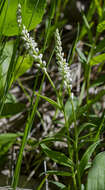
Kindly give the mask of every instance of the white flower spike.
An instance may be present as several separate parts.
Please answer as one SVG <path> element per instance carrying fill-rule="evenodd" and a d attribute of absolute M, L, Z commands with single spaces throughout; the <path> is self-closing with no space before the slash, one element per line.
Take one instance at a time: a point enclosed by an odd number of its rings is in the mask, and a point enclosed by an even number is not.
<path fill-rule="evenodd" d="M 17 21 L 19 28 L 21 27 L 22 23 L 21 10 L 21 4 L 19 2 L 17 12 Z"/>
<path fill-rule="evenodd" d="M 71 71 L 67 62 L 65 58 L 64 60 L 64 53 L 62 51 L 62 45 L 60 36 L 59 31 L 57 28 L 55 34 L 56 48 L 56 55 L 57 61 L 59 68 L 59 72 L 64 82 L 64 84 L 66 89 L 68 88 L 72 89 L 72 84 Z"/>
<path fill-rule="evenodd" d="M 17 17 L 17 21 L 18 25 L 21 30 L 21 32 L 22 38 L 25 43 L 24 45 L 26 50 L 27 50 L 30 56 L 34 58 L 35 62 L 37 62 L 36 66 L 40 68 L 45 72 L 46 72 L 46 62 L 42 60 L 43 56 L 43 54 L 39 53 L 39 48 L 38 50 L 37 44 L 31 36 L 30 38 L 30 35 L 28 31 L 29 30 L 27 30 L 25 25 L 22 25 L 21 9 L 21 4 L 18 4 Z"/>

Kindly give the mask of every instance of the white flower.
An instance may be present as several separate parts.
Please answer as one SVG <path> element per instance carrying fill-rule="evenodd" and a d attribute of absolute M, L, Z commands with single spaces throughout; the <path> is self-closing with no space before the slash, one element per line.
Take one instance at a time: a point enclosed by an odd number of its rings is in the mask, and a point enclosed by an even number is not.
<path fill-rule="evenodd" d="M 18 26 L 21 27 L 22 23 L 21 10 L 21 4 L 19 2 L 17 12 L 17 18 Z"/>
<path fill-rule="evenodd" d="M 57 28 L 55 34 L 56 48 L 56 55 L 57 61 L 59 68 L 59 72 L 64 82 L 64 84 L 66 89 L 68 88 L 72 89 L 72 84 L 71 71 L 67 62 L 65 58 L 64 57 L 64 53 L 62 51 L 62 45 L 60 36 L 59 31 Z"/>
<path fill-rule="evenodd" d="M 24 45 L 25 49 L 27 50 L 31 57 L 33 57 L 36 62 L 37 62 L 36 66 L 40 68 L 45 72 L 46 72 L 46 62 L 42 60 L 43 56 L 43 54 L 39 53 L 39 48 L 38 50 L 37 44 L 31 36 L 30 38 L 30 35 L 25 25 L 22 25 L 21 9 L 21 5 L 19 4 L 18 3 L 17 18 L 17 22 L 20 29 L 21 27 L 21 37 L 23 40 L 25 44 Z"/>

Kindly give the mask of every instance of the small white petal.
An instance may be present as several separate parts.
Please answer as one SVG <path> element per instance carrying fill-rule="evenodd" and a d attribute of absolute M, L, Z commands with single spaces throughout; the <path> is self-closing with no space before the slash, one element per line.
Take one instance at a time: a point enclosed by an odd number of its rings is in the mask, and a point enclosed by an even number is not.
<path fill-rule="evenodd" d="M 43 61 L 43 64 L 46 68 L 46 61 Z"/>
<path fill-rule="evenodd" d="M 43 71 L 46 72 L 47 72 L 47 70 L 44 66 Z"/>

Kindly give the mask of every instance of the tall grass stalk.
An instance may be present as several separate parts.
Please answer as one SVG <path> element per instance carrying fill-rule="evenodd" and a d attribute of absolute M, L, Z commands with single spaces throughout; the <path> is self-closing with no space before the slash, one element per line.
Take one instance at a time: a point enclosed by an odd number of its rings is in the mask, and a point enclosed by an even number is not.
<path fill-rule="evenodd" d="M 23 154 L 24 149 L 27 142 L 28 136 L 30 132 L 34 119 L 36 112 L 39 101 L 39 99 L 40 99 L 37 95 L 35 103 L 31 109 L 28 115 L 27 121 L 25 129 L 24 134 L 22 141 L 22 142 L 19 153 L 18 159 L 17 161 L 15 170 L 12 182 L 12 188 L 16 189 L 16 188 L 18 184 L 20 172 L 22 162 Z M 45 73 L 44 75 L 40 86 L 39 93 L 41 92 L 43 83 L 45 78 Z M 33 93 L 34 95 L 34 90 Z"/>
<path fill-rule="evenodd" d="M 35 116 L 35 114 L 36 114 L 39 101 L 40 97 L 38 95 L 36 98 L 35 103 L 33 103 L 35 92 L 38 80 L 39 74 L 38 72 L 37 77 L 35 80 L 33 91 L 32 97 L 31 100 L 31 104 L 30 109 L 27 120 L 25 129 L 24 134 L 22 141 L 21 147 L 20 148 L 19 155 L 17 161 L 15 170 L 14 175 L 12 180 L 12 184 L 11 187 L 15 189 L 16 189 L 16 188 L 18 184 L 20 172 L 22 162 L 23 154 L 24 149 L 27 142 L 28 136 L 30 133 L 32 126 Z M 45 79 L 46 74 L 44 73 L 41 83 L 39 90 L 39 94 L 40 94 L 42 89 L 43 83 Z M 48 63 L 47 67 L 51 61 L 52 57 L 54 53 L 54 50 L 53 50 L 49 59 Z"/>

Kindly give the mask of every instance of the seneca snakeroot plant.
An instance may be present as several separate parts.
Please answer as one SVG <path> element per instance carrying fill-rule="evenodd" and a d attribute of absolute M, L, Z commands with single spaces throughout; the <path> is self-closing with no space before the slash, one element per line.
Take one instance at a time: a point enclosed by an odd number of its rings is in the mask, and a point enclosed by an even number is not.
<path fill-rule="evenodd" d="M 65 58 L 64 59 L 64 54 L 62 50 L 62 45 L 60 36 L 59 31 L 57 28 L 55 33 L 56 49 L 56 57 L 59 68 L 59 72 L 63 80 L 65 87 L 65 89 L 70 89 L 71 92 L 72 89 L 72 84 L 71 71 L 67 62 Z M 73 93 L 71 93 L 71 96 L 73 96 Z"/>
<path fill-rule="evenodd" d="M 37 44 L 32 37 L 30 37 L 29 33 L 25 25 L 22 24 L 21 8 L 21 4 L 18 4 L 17 15 L 17 21 L 19 28 L 21 32 L 21 37 L 25 43 L 24 45 L 30 56 L 33 57 L 35 62 L 37 62 L 36 66 L 40 68 L 45 72 L 46 72 L 46 61 L 44 61 L 42 60 L 43 56 L 43 54 L 39 53 L 39 50 Z"/>

